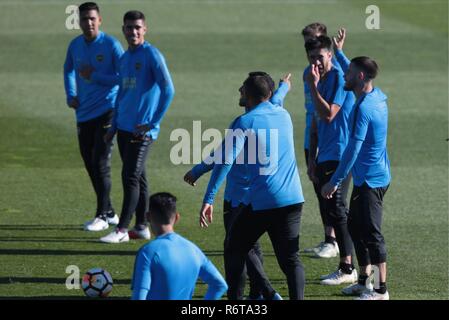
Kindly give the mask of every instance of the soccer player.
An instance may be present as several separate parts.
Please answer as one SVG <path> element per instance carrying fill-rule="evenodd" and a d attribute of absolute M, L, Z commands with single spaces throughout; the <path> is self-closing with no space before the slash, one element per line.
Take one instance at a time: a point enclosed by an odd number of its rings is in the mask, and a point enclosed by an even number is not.
<path fill-rule="evenodd" d="M 336 240 L 335 232 L 330 222 L 326 221 L 326 215 L 320 197 L 318 197 L 319 208 L 324 230 L 324 240 L 314 247 L 305 249 L 304 252 L 309 253 L 314 253 L 317 257 L 326 258 L 336 257 L 339 253 L 339 249 Z M 304 149 L 306 164 L 308 167 L 309 159 L 310 132 L 313 116 L 314 118 L 315 110 L 309 86 L 306 80 L 306 76 L 310 74 L 311 68 L 310 63 L 304 70 L 303 75 L 304 93 L 306 116 L 306 122 L 304 136 Z M 316 22 L 305 26 L 301 33 L 305 43 L 309 40 L 321 36 L 327 36 L 327 27 L 322 23 Z M 340 69 L 339 62 L 332 57 L 332 63 L 335 68 Z"/>
<path fill-rule="evenodd" d="M 292 121 L 286 109 L 275 106 L 269 101 L 274 90 L 274 82 L 268 74 L 251 73 L 240 88 L 240 99 L 239 104 L 247 109 L 246 113 L 240 116 L 233 122 L 232 129 L 225 138 L 225 142 L 214 152 L 220 154 L 216 160 L 200 213 L 200 227 L 206 227 L 213 221 L 213 200 L 220 186 L 233 165 L 243 165 L 247 167 L 249 189 L 242 201 L 245 206 L 235 219 L 229 232 L 224 254 L 226 277 L 228 285 L 228 298 L 232 300 L 242 299 L 241 279 L 244 275 L 244 267 L 247 254 L 263 233 L 268 232 L 280 267 L 287 277 L 290 300 L 304 299 L 305 277 L 303 267 L 299 259 L 299 234 L 302 204 L 304 200 L 295 156 Z"/>
<path fill-rule="evenodd" d="M 391 181 L 389 158 L 387 152 L 387 138 L 388 116 L 387 97 L 381 90 L 373 85 L 373 81 L 378 73 L 378 64 L 370 57 L 360 56 L 341 66 L 346 70 L 345 79 L 345 90 L 352 90 L 357 98 L 353 113 L 353 122 L 349 142 L 343 154 L 340 164 L 328 183 L 322 187 L 322 196 L 328 198 L 332 197 L 345 177 L 352 171 L 354 188 L 352 193 L 348 221 L 348 226 L 354 245 L 359 266 L 359 282 L 344 289 L 343 293 L 349 295 L 360 295 L 359 300 L 389 300 L 389 295 L 386 284 L 387 269 L 386 264 L 387 255 L 384 238 L 381 232 L 383 199 Z M 370 275 L 372 270 L 372 265 L 376 265 L 379 277 L 377 286 L 372 290 Z"/>
<path fill-rule="evenodd" d="M 77 124 L 79 147 L 85 166 L 96 194 L 97 206 L 94 219 L 85 223 L 84 228 L 88 231 L 99 231 L 107 229 L 110 223 L 116 225 L 119 220 L 112 207 L 110 196 L 111 185 L 110 170 L 110 161 L 112 145 L 111 141 L 104 142 L 103 137 L 110 127 L 119 84 L 118 74 L 119 70 L 119 61 L 123 53 L 122 45 L 115 38 L 99 30 L 102 20 L 98 5 L 92 2 L 86 2 L 79 6 L 80 25 L 83 34 L 72 40 L 68 48 L 64 66 L 64 82 L 67 101 L 68 106 L 75 110 Z"/>
<path fill-rule="evenodd" d="M 204 300 L 219 300 L 228 288 L 225 281 L 217 269 L 212 263 L 196 245 L 174 232 L 174 225 L 179 219 L 179 214 L 176 209 L 176 198 L 169 193 L 158 193 L 150 196 L 148 218 L 155 239 L 142 247 L 137 253 L 132 282 L 132 300 L 188 300 L 192 298 L 198 277 L 209 285 Z"/>
<path fill-rule="evenodd" d="M 314 183 L 316 193 L 325 217 L 335 231 L 340 255 L 340 263 L 337 271 L 322 277 L 321 283 L 327 285 L 338 285 L 344 283 L 353 283 L 357 281 L 357 273 L 352 263 L 352 241 L 348 230 L 347 221 L 348 210 L 346 201 L 350 178 L 348 177 L 340 184 L 335 197 L 329 199 L 321 197 L 321 187 L 326 184 L 337 167 L 348 141 L 349 131 L 349 119 L 354 103 L 354 94 L 344 90 L 344 80 L 342 71 L 334 67 L 331 60 L 332 56 L 332 40 L 325 35 L 306 41 L 305 46 L 311 68 L 310 73 L 305 77 L 311 93 L 312 99 L 315 109 L 315 116 L 312 120 L 310 148 L 308 167 L 308 175 Z"/>
<path fill-rule="evenodd" d="M 231 169 L 227 176 L 224 196 L 223 213 L 224 225 L 226 234 L 225 239 L 226 244 L 227 235 L 232 225 L 232 223 L 240 212 L 243 199 L 249 188 L 246 167 L 242 165 L 234 165 Z M 275 299 L 280 300 L 281 296 L 273 289 L 263 270 L 257 269 L 263 266 L 263 257 L 261 248 L 258 240 L 248 253 L 246 260 L 246 266 L 250 284 L 249 300 L 271 300 Z M 194 167 L 190 171 L 185 174 L 184 179 L 186 182 L 194 186 L 196 181 L 203 175 L 213 169 L 214 164 L 211 158 L 209 158 Z M 287 74 L 281 80 L 278 88 L 270 99 L 271 104 L 282 106 L 285 97 L 291 86 L 290 78 L 292 74 Z M 242 288 L 244 287 L 245 279 L 241 279 L 243 283 Z M 256 259 L 256 263 L 252 262 Z"/>
<path fill-rule="evenodd" d="M 111 141 L 117 130 L 117 140 L 122 161 L 122 180 L 124 195 L 120 220 L 115 231 L 100 239 L 102 242 L 113 243 L 127 242 L 130 238 L 150 239 L 150 232 L 146 223 L 145 214 L 148 210 L 148 188 L 145 165 L 150 147 L 157 138 L 160 128 L 160 123 L 174 96 L 174 86 L 163 56 L 156 48 L 144 40 L 147 29 L 144 13 L 137 11 L 129 11 L 124 16 L 123 32 L 128 43 L 129 47 L 121 59 L 120 74 L 121 84 L 112 126 L 105 136 L 105 141 Z M 128 227 L 135 211 L 136 219 L 135 227 L 128 232 Z"/>

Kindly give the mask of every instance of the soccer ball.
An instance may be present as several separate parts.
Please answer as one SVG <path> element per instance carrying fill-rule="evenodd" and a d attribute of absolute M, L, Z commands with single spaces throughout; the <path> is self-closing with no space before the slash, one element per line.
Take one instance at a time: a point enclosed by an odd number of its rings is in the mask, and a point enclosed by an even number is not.
<path fill-rule="evenodd" d="M 89 269 L 82 279 L 82 288 L 87 296 L 92 297 L 107 297 L 112 290 L 113 285 L 113 281 L 111 276 L 106 270 L 99 268 Z"/>

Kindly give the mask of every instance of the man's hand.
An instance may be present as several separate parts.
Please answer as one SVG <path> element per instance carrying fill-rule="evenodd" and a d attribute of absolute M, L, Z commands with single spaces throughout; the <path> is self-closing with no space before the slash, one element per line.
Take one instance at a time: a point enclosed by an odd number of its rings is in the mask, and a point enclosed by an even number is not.
<path fill-rule="evenodd" d="M 333 195 L 336 191 L 338 187 L 333 185 L 329 182 L 322 187 L 321 192 L 322 197 L 326 199 L 331 199 Z"/>
<path fill-rule="evenodd" d="M 78 97 L 75 97 L 71 99 L 68 105 L 71 109 L 72 108 L 76 110 L 79 106 L 79 102 L 77 98 Z"/>
<path fill-rule="evenodd" d="M 344 28 L 340 28 L 338 32 L 337 37 L 333 37 L 333 40 L 334 48 L 338 50 L 342 50 L 343 48 L 344 43 L 346 34 L 346 30 Z"/>
<path fill-rule="evenodd" d="M 308 171 L 307 169 L 307 174 L 309 178 L 312 183 L 317 184 L 319 181 L 315 174 L 316 170 L 316 165 L 315 161 L 311 161 L 309 158 Z"/>
<path fill-rule="evenodd" d="M 283 82 L 284 82 L 288 85 L 289 91 L 291 88 L 291 82 L 290 77 L 291 79 L 291 73 L 287 73 L 289 74 L 284 75 L 284 77 L 282 77 L 280 81 Z"/>
<path fill-rule="evenodd" d="M 213 219 L 213 205 L 207 203 L 203 203 L 200 213 L 200 217 L 199 221 L 200 225 L 202 228 L 206 228 L 208 227 L 208 223 L 212 223 Z"/>
<path fill-rule="evenodd" d="M 109 130 L 104 136 L 103 139 L 105 143 L 107 143 L 111 142 L 114 137 L 115 133 L 115 131 L 113 131 Z"/>
<path fill-rule="evenodd" d="M 95 70 L 92 66 L 88 65 L 87 66 L 83 66 L 80 70 L 79 68 L 79 73 L 80 77 L 86 80 L 90 80 L 91 76 L 91 75 L 94 71 Z"/>
<path fill-rule="evenodd" d="M 310 87 L 315 86 L 315 87 L 317 86 L 320 79 L 320 75 L 319 70 L 317 65 L 313 64 L 312 63 L 310 70 L 310 74 L 309 72 L 306 76 L 306 81 Z"/>
<path fill-rule="evenodd" d="M 194 176 L 192 170 L 189 170 L 184 176 L 184 181 L 192 186 L 196 186 L 196 183 L 195 183 L 197 179 Z"/>

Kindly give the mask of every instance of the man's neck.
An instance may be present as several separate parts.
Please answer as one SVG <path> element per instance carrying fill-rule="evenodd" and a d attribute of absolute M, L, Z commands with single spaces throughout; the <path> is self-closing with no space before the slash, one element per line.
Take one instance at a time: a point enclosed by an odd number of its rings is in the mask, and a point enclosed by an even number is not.
<path fill-rule="evenodd" d="M 247 112 L 248 111 L 249 111 L 253 109 L 262 103 L 265 102 L 269 101 L 269 99 L 264 99 L 264 100 L 253 102 L 252 101 L 248 103 L 246 107 L 245 106 Z"/>
<path fill-rule="evenodd" d="M 322 74 L 321 78 L 326 78 L 327 75 L 330 70 L 332 69 L 333 65 L 332 63 L 329 63 L 328 67 L 323 70 L 323 76 Z"/>
<path fill-rule="evenodd" d="M 153 227 L 153 233 L 154 233 L 156 237 L 164 235 L 169 233 L 173 233 L 174 231 L 173 225 L 158 225 L 160 226 Z"/>
<path fill-rule="evenodd" d="M 139 44 L 135 45 L 129 45 L 129 49 L 132 51 L 136 49 L 141 46 L 144 42 L 144 41 L 140 42 Z"/>
<path fill-rule="evenodd" d="M 371 80 L 370 82 L 364 83 L 364 85 L 360 87 L 355 89 L 354 92 L 355 95 L 357 99 L 364 95 L 369 93 L 373 91 L 373 86 Z"/>
<path fill-rule="evenodd" d="M 98 37 L 99 33 L 98 31 L 98 33 L 91 37 L 87 37 L 85 34 L 84 37 L 85 41 L 89 43 L 93 42 Z"/>

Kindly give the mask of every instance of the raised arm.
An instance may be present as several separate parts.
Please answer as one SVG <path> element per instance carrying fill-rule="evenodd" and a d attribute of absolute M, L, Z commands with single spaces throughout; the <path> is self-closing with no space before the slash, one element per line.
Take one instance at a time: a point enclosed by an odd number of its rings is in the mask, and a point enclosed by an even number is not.
<path fill-rule="evenodd" d="M 337 104 L 332 101 L 326 101 L 321 95 L 318 90 L 318 83 L 320 79 L 320 75 L 318 70 L 318 66 L 313 64 L 311 67 L 311 71 L 306 78 L 308 86 L 309 86 L 312 99 L 316 111 L 321 120 L 331 123 L 340 110 L 342 104 Z M 338 79 L 334 80 L 338 82 Z M 333 96 L 335 97 L 335 93 Z"/>
<path fill-rule="evenodd" d="M 349 67 L 350 61 L 346 56 L 343 51 L 343 48 L 346 35 L 346 31 L 344 28 L 340 28 L 338 32 L 337 37 L 333 37 L 333 42 L 335 50 L 335 56 L 342 69 L 344 73 L 346 73 Z"/>
<path fill-rule="evenodd" d="M 291 83 L 290 79 L 291 77 L 291 73 L 289 73 L 283 77 L 280 81 L 278 89 L 276 89 L 272 96 L 270 100 L 271 103 L 278 106 L 283 107 L 283 103 L 285 98 L 291 87 Z"/>

